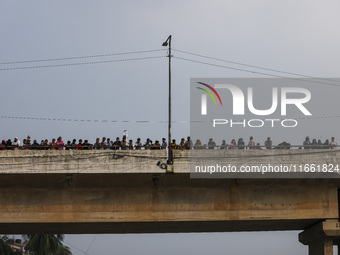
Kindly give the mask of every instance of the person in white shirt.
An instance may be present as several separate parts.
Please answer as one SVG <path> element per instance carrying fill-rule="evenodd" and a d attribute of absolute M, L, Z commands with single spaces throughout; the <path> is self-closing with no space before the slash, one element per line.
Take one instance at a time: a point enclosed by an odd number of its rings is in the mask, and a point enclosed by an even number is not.
<path fill-rule="evenodd" d="M 12 145 L 14 148 L 14 150 L 19 150 L 20 144 L 20 139 L 19 141 L 18 137 L 15 137 L 14 141 L 13 141 Z"/>
<path fill-rule="evenodd" d="M 161 150 L 162 149 L 166 149 L 167 147 L 167 145 L 166 138 L 162 138 Z"/>
<path fill-rule="evenodd" d="M 252 136 L 251 135 L 250 140 L 248 144 L 249 149 L 255 149 L 255 141 L 254 141 Z"/>
<path fill-rule="evenodd" d="M 140 150 L 142 146 L 141 139 L 139 138 L 138 137 L 137 141 L 134 146 L 136 150 Z"/>
<path fill-rule="evenodd" d="M 330 147 L 332 149 L 336 149 L 337 147 L 337 143 L 335 142 L 335 138 L 333 137 L 331 138 Z"/>

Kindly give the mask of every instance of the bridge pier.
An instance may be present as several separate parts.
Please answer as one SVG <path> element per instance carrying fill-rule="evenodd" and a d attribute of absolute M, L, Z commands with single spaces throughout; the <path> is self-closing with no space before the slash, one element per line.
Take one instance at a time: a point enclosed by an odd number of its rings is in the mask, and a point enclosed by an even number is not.
<path fill-rule="evenodd" d="M 299 241 L 305 245 L 308 245 L 309 249 L 309 255 L 333 255 L 333 245 L 338 245 L 338 255 L 340 255 L 339 247 L 340 243 L 340 224 L 338 220 L 326 220 L 315 225 L 305 230 L 299 234 Z"/>

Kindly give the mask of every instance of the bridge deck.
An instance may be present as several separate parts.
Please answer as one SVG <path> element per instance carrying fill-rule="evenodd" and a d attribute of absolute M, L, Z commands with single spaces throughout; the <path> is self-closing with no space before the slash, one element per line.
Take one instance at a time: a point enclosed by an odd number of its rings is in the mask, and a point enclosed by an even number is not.
<path fill-rule="evenodd" d="M 339 179 L 228 179 L 222 178 L 206 179 L 191 179 L 189 172 L 189 151 L 177 151 L 175 155 L 174 174 L 168 174 L 155 164 L 159 161 L 165 162 L 165 151 L 122 151 L 118 152 L 106 151 L 11 151 L 0 154 L 0 232 L 9 234 L 22 233 L 135 233 L 194 232 L 284 230 L 304 229 L 320 221 L 338 218 L 338 195 Z M 310 151 L 302 155 L 303 150 L 243 151 L 228 151 L 216 150 L 210 153 L 229 160 L 237 160 L 241 163 L 262 161 L 264 157 L 277 162 L 302 162 L 317 161 L 338 162 L 338 151 L 316 152 Z M 124 157 L 113 158 L 114 153 Z"/>
<path fill-rule="evenodd" d="M 157 166 L 157 162 L 166 163 L 167 154 L 165 150 L 134 150 L 130 151 L 96 150 L 83 151 L 71 150 L 66 151 L 46 150 L 24 150 L 22 151 L 0 151 L 0 174 L 42 174 L 51 173 L 55 174 L 60 173 L 70 174 L 117 173 L 164 173 L 164 170 Z M 326 150 L 201 150 L 197 151 L 179 150 L 174 150 L 174 162 L 172 170 L 176 173 L 190 173 L 190 157 L 209 159 L 214 163 L 221 163 L 225 162 L 237 166 L 250 164 L 255 165 L 266 163 L 275 165 L 280 164 L 310 164 L 321 165 L 325 163 L 340 164 L 340 150 L 333 150 L 330 149 Z"/>

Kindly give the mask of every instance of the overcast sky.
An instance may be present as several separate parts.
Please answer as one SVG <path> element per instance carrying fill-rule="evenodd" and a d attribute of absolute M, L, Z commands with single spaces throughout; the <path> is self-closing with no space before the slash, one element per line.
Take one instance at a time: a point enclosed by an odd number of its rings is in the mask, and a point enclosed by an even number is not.
<path fill-rule="evenodd" d="M 182 58 L 272 74 L 273 72 L 202 58 L 179 51 L 184 51 L 261 67 L 318 77 L 339 77 L 340 55 L 339 46 L 340 2 L 336 0 L 317 1 L 313 0 L 265 0 L 157 1 L 153 0 L 139 1 L 20 1 L 0 0 L 0 87 L 1 91 L 0 108 L 1 139 L 12 139 L 17 136 L 21 140 L 28 135 L 37 140 L 62 136 L 65 141 L 74 138 L 88 139 L 93 143 L 96 137 L 121 137 L 124 130 L 128 130 L 131 140 L 139 137 L 157 139 L 167 136 L 168 62 L 166 49 L 160 45 L 172 33 L 172 44 L 174 57 L 172 63 L 173 77 L 173 137 L 179 139 L 189 134 L 190 99 L 189 90 L 190 78 L 196 77 L 209 78 L 223 78 L 266 77 L 254 73 L 244 72 L 186 61 Z M 297 232 L 288 232 L 274 235 L 224 234 L 170 235 L 131 235 L 97 236 L 89 250 L 89 254 L 111 254 L 115 251 L 119 254 L 164 254 L 168 253 L 205 254 L 212 248 L 212 254 L 301 254 L 305 248 L 297 242 Z M 67 241 L 86 251 L 94 236 L 67 236 Z M 331 134 L 339 138 L 339 129 L 334 125 L 334 130 L 318 136 L 326 138 Z M 199 244 L 204 245 L 207 239 L 211 241 L 207 243 L 206 250 L 192 248 Z M 143 53 L 130 53 L 143 50 L 161 50 Z M 280 247 L 279 242 L 287 239 L 287 245 Z M 235 245 L 240 238 L 246 238 L 241 245 Z M 267 249 L 267 244 L 275 242 L 272 250 Z M 23 62 L 24 61 L 59 59 L 51 61 Z M 106 55 L 99 57 L 75 58 L 75 57 Z M 328 85 L 320 83 L 320 88 L 328 89 Z M 332 86 L 332 93 L 338 93 L 337 87 Z M 83 254 L 79 250 L 73 249 L 74 254 Z M 138 123 L 133 121 L 156 121 Z M 128 53 L 132 54 L 115 55 L 111 54 Z M 141 60 L 134 59 L 154 57 Z"/>

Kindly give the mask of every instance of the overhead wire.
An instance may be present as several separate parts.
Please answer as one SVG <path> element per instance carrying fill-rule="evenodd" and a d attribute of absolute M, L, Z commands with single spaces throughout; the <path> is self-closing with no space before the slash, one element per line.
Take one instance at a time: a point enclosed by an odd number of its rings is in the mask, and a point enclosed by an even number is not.
<path fill-rule="evenodd" d="M 53 61 L 61 61 L 68 60 L 83 59 L 94 58 L 105 57 L 122 55 L 137 54 L 144 53 L 148 53 L 162 51 L 166 51 L 166 49 L 153 49 L 153 50 L 133 51 L 116 53 L 102 54 L 92 55 L 80 56 L 68 57 L 58 58 L 40 59 L 32 60 L 14 61 L 4 62 L 0 62 L 0 66 L 1 65 L 18 64 L 27 63 L 46 62 Z"/>
<path fill-rule="evenodd" d="M 200 57 L 210 59 L 228 63 L 245 66 L 258 69 L 286 74 L 298 76 L 306 78 L 311 78 L 316 79 L 329 81 L 333 81 L 339 84 L 340 86 L 340 80 L 336 80 L 328 78 L 324 78 L 318 77 L 292 72 L 283 71 L 275 69 L 264 67 L 253 65 L 232 61 L 214 57 L 212 57 L 200 54 L 185 51 L 181 50 L 173 49 L 171 50 L 182 53 Z"/>
<path fill-rule="evenodd" d="M 65 241 L 62 242 L 68 245 L 81 252 L 84 254 L 90 255 L 90 253 L 86 252 L 75 246 Z"/>
<path fill-rule="evenodd" d="M 0 68 L 0 71 L 21 70 L 26 69 L 31 69 L 50 68 L 58 67 L 73 66 L 88 65 L 99 64 L 108 63 L 121 62 L 125 62 L 143 60 L 154 59 L 159 58 L 163 58 L 167 56 L 150 56 L 148 57 L 144 57 L 125 59 L 108 60 L 102 61 L 83 62 L 73 63 L 53 64 L 49 65 L 33 66 L 14 67 Z"/>
<path fill-rule="evenodd" d="M 337 83 L 321 82 L 315 81 L 305 80 L 298 78 L 289 77 L 261 72 L 245 69 L 205 62 L 203 61 L 197 60 L 174 56 L 171 57 L 181 60 L 186 61 L 223 68 L 244 72 L 274 77 L 279 78 L 284 78 L 307 82 L 309 82 L 334 86 L 340 86 L 340 81 L 332 79 L 326 78 L 317 77 L 309 75 L 292 72 L 283 71 L 271 68 L 264 67 L 218 58 L 196 53 L 175 49 L 171 49 L 174 51 L 179 53 L 186 54 L 198 57 L 210 59 L 216 61 L 224 62 L 258 69 L 285 74 L 326 81 L 336 82 Z M 0 65 L 20 64 L 27 63 L 47 62 L 54 61 L 59 61 L 81 59 L 95 58 L 104 57 L 124 55 L 133 54 L 137 54 L 164 51 L 168 49 L 152 49 L 150 50 L 136 51 L 132 51 L 116 53 L 103 54 L 80 56 L 57 58 L 42 59 L 30 60 L 16 61 L 0 62 Z M 111 60 L 74 63 L 54 64 L 48 65 L 32 66 L 14 67 L 0 68 L 0 71 L 20 70 L 29 69 L 48 68 L 59 67 L 74 66 L 85 65 L 98 64 L 120 62 L 133 61 L 150 59 L 168 57 L 170 56 L 150 56 L 149 57 L 145 57 L 126 59 Z"/>
<path fill-rule="evenodd" d="M 89 249 L 91 248 L 93 243 L 97 237 L 97 234 L 96 234 L 89 246 L 85 253 L 84 252 L 85 255 L 88 254 Z"/>
<path fill-rule="evenodd" d="M 217 64 L 207 62 L 191 59 L 174 56 L 172 56 L 173 58 L 185 61 L 197 63 L 211 66 L 223 68 L 233 70 L 250 73 L 257 74 L 274 77 L 300 81 L 304 82 L 308 82 L 320 84 L 324 84 L 332 86 L 340 86 L 340 84 L 329 83 L 323 82 L 314 81 L 300 78 L 288 77 L 285 76 L 272 74 L 261 72 L 249 70 L 244 69 L 240 68 L 233 67 Z"/>
<path fill-rule="evenodd" d="M 39 117 L 17 116 L 13 116 L 4 115 L 0 116 L 1 119 L 11 119 L 24 120 L 47 121 L 51 121 L 74 122 L 82 122 L 105 123 L 133 123 L 146 124 L 150 123 L 154 124 L 158 123 L 159 124 L 168 124 L 168 120 L 110 120 L 88 119 L 83 119 L 61 118 L 53 118 Z M 329 115 L 327 116 L 322 116 L 292 117 L 289 119 L 299 120 L 322 119 L 331 119 L 340 118 L 340 115 Z M 175 124 L 182 123 L 180 124 L 193 123 L 202 123 L 207 121 L 201 120 L 172 120 L 172 123 L 177 123 Z M 279 118 L 278 118 L 277 120 L 284 120 Z M 211 122 L 213 121 L 208 121 Z"/>
<path fill-rule="evenodd" d="M 69 66 L 85 65 L 105 63 L 121 62 L 141 60 L 160 58 L 169 57 L 167 56 L 149 56 L 147 57 L 125 59 L 121 59 L 75 63 L 52 64 L 50 65 L 34 66 L 14 67 L 0 68 L 0 71 L 24 69 L 43 68 Z M 309 82 L 334 86 L 340 86 L 340 84 L 329 83 L 298 78 L 291 77 L 287 77 L 280 75 L 272 74 L 250 70 L 228 66 L 191 59 L 174 56 L 171 57 L 181 60 L 207 65 L 239 71 L 269 76 L 279 78 L 283 78 L 301 81 L 305 82 Z M 60 58 L 43 59 L 19 61 L 5 62 L 0 63 L 1 65 L 10 64 L 27 63 L 49 61 L 55 61 L 79 59 L 102 57 L 121 55 L 145 53 L 160 51 L 164 51 L 166 49 L 155 49 L 153 50 L 135 51 L 116 53 L 84 56 Z M 143 123 L 167 123 L 167 121 L 157 120 L 93 120 L 62 118 L 37 118 L 29 117 L 7 116 L 0 116 L 1 118 L 18 119 L 37 120 L 60 121 L 101 122 L 106 123 L 104 122 Z M 322 80 L 340 82 L 335 80 L 310 76 L 291 72 L 287 72 L 269 68 L 261 67 L 223 59 L 208 56 L 181 50 L 172 49 L 177 52 L 210 59 L 218 61 L 221 61 L 244 66 L 270 71 L 310 78 Z M 292 119 L 338 118 L 340 117 L 340 116 L 320 116 L 316 117 L 294 118 Z M 196 121 L 181 120 L 172 122 L 176 123 L 203 122 L 201 121 Z"/>

